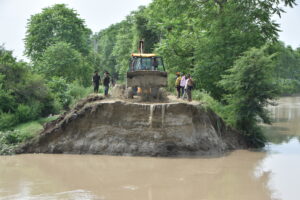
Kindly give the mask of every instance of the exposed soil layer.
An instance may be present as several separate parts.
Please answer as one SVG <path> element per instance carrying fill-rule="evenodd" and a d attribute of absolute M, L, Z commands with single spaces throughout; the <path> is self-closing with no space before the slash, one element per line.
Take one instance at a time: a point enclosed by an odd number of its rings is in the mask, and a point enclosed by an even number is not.
<path fill-rule="evenodd" d="M 17 150 L 17 153 L 59 153 L 92 154 L 127 155 L 150 156 L 199 155 L 219 155 L 230 150 L 248 148 L 245 140 L 241 134 L 224 124 L 223 120 L 210 110 L 206 109 L 199 104 L 179 102 L 159 103 L 152 104 L 148 103 L 131 102 L 123 100 L 109 100 L 105 99 L 101 96 L 92 96 L 77 104 L 74 109 L 61 115 L 58 119 L 45 125 L 44 129 L 39 136 L 24 145 Z"/>

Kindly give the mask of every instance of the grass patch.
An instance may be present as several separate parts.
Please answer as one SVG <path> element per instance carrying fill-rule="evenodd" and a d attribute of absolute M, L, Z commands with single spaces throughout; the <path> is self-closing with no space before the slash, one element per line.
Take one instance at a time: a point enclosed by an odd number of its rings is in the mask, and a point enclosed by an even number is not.
<path fill-rule="evenodd" d="M 57 119 L 57 116 L 53 116 L 51 117 L 41 118 L 37 120 L 24 123 L 18 125 L 12 128 L 13 130 L 18 131 L 29 134 L 33 134 L 34 135 L 41 131 L 43 128 L 43 124 L 54 120 Z"/>
<path fill-rule="evenodd" d="M 224 105 L 216 100 L 207 93 L 208 92 L 197 90 L 193 90 L 192 92 L 193 94 L 192 95 L 194 100 L 197 100 L 202 102 L 204 107 L 209 108 L 215 112 L 217 114 L 224 120 L 226 124 L 234 127 L 236 123 L 235 115 L 234 112 L 233 108 L 229 105 Z"/>
<path fill-rule="evenodd" d="M 11 128 L 11 130 L 2 132 L 0 132 L 0 155 L 6 155 L 13 154 L 15 147 L 16 147 L 21 143 L 26 141 L 32 138 L 38 134 L 43 128 L 43 124 L 55 120 L 59 116 L 51 116 L 53 117 L 41 118 L 37 120 L 24 123 L 23 123 Z"/>

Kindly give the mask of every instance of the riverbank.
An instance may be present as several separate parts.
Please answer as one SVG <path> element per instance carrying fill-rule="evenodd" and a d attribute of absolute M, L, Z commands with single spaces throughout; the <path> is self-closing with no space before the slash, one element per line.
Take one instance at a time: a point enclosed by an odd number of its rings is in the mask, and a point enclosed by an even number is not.
<path fill-rule="evenodd" d="M 225 125 L 222 119 L 209 109 L 204 107 L 198 102 L 185 102 L 173 100 L 163 103 L 146 103 L 115 99 L 106 99 L 101 96 L 91 96 L 80 103 L 72 110 L 62 115 L 56 120 L 46 125 L 44 129 L 39 136 L 24 145 L 17 150 L 17 153 L 57 153 L 90 154 L 127 155 L 144 156 L 170 156 L 191 154 L 204 155 L 219 155 L 231 150 L 238 149 L 249 148 L 243 136 L 237 131 Z"/>

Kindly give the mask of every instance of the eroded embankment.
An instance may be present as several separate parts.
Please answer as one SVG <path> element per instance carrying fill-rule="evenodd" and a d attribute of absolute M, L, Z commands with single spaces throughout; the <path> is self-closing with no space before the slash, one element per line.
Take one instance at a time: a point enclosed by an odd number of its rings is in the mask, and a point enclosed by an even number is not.
<path fill-rule="evenodd" d="M 57 153 L 96 154 L 129 155 L 163 156 L 187 154 L 198 154 L 202 155 L 215 154 L 220 154 L 230 150 L 244 148 L 247 146 L 243 137 L 236 131 L 226 126 L 221 118 L 211 111 L 205 109 L 199 105 L 184 103 L 160 103 L 152 104 L 138 103 L 116 100 L 102 100 L 102 97 L 98 96 L 77 105 L 75 109 L 63 115 L 55 121 L 45 126 L 45 130 L 38 137 L 19 148 L 16 153 Z"/>

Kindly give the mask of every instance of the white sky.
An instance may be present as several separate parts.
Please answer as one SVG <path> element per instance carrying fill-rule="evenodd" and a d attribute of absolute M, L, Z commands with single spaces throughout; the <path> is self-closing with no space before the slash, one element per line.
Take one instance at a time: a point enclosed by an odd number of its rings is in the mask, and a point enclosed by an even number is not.
<path fill-rule="evenodd" d="M 102 29 L 106 28 L 110 25 L 121 21 L 132 11 L 137 9 L 141 5 L 147 5 L 153 0 L 0 0 L 0 44 L 4 44 L 6 49 L 14 51 L 14 55 L 21 59 L 28 60 L 23 56 L 24 44 L 23 40 L 25 36 L 26 27 L 27 21 L 31 15 L 41 12 L 42 8 L 51 6 L 57 3 L 64 3 L 68 5 L 68 7 L 75 9 L 79 14 L 81 18 L 85 20 L 87 25 L 93 32 L 97 32 Z M 300 5 L 299 5 L 292 9 L 287 9 L 287 12 L 278 21 L 281 25 L 282 32 L 280 34 L 280 39 L 294 48 L 300 47 L 300 21 Z M 296 1 L 300 4 L 300 0 Z"/>

